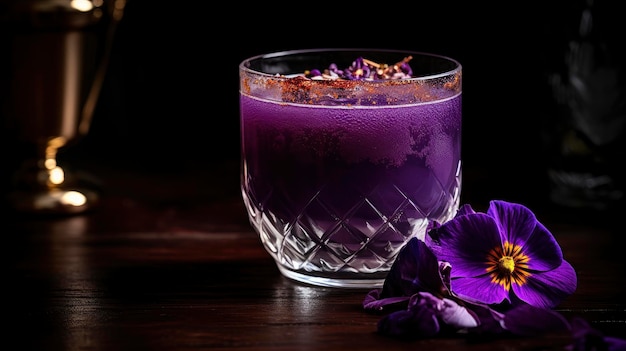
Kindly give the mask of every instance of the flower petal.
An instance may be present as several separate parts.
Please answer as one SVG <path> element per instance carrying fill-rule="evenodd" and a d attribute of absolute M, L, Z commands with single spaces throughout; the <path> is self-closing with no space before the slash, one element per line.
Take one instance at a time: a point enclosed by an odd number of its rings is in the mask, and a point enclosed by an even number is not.
<path fill-rule="evenodd" d="M 409 301 L 410 296 L 404 296 L 384 298 L 380 298 L 380 289 L 374 289 L 369 292 L 364 299 L 362 303 L 364 310 L 371 312 L 380 313 L 399 310 L 406 309 Z"/>
<path fill-rule="evenodd" d="M 518 245 L 523 245 L 531 235 L 537 222 L 537 220 L 533 212 L 526 207 L 520 204 L 513 203 L 497 200 L 492 200 L 486 214 L 494 219 L 498 226 L 500 232 L 503 236 L 502 240 Z"/>
<path fill-rule="evenodd" d="M 501 322 L 504 318 L 504 313 L 498 312 L 483 304 L 467 303 L 467 307 L 479 322 L 478 326 L 467 330 L 473 338 L 489 335 L 491 337 L 504 333 L 505 331 L 502 326 Z"/>
<path fill-rule="evenodd" d="M 427 308 L 433 311 L 436 316 L 442 321 L 448 329 L 452 328 L 452 330 L 457 331 L 460 329 L 475 327 L 478 325 L 478 317 L 468 311 L 465 307 L 461 306 L 451 299 L 437 297 L 427 292 L 423 292 L 413 295 L 409 304 L 409 309 L 412 310 Z"/>
<path fill-rule="evenodd" d="M 462 204 L 457 211 L 455 217 L 457 217 L 465 215 L 472 214 L 476 213 L 471 206 L 472 205 L 466 204 Z"/>
<path fill-rule="evenodd" d="M 508 293 L 501 285 L 491 282 L 491 279 L 487 276 L 478 277 L 458 278 L 451 280 L 451 291 L 459 297 L 474 303 L 493 304 L 499 304 L 508 299 Z M 452 270 L 454 271 L 454 266 Z"/>
<path fill-rule="evenodd" d="M 439 260 L 449 262 L 452 266 L 451 277 L 471 277 L 486 274 L 488 253 L 495 247 L 503 247 L 497 225 L 493 218 L 481 213 L 477 213 L 456 217 L 429 232 L 431 238 L 430 247 Z"/>
<path fill-rule="evenodd" d="M 612 351 L 626 351 L 626 339 L 609 336 L 605 336 L 602 332 L 594 328 L 585 320 L 581 317 L 574 317 L 571 322 L 572 328 L 573 343 L 566 348 L 566 350 L 571 351 L 603 350 Z"/>
<path fill-rule="evenodd" d="M 466 308 L 459 305 L 453 300 L 443 298 L 443 305 L 442 309 L 438 313 L 438 315 L 446 324 L 458 329 L 466 328 L 470 328 L 478 326 L 478 320 L 476 316 L 469 312 Z"/>
<path fill-rule="evenodd" d="M 527 278 L 526 284 L 522 285 L 512 284 L 513 291 L 518 298 L 533 306 L 545 308 L 554 308 L 575 291 L 577 286 L 577 278 L 576 273 L 572 266 L 567 261 L 563 260 L 561 265 L 556 269 L 538 274 L 534 274 Z"/>
<path fill-rule="evenodd" d="M 502 324 L 503 328 L 518 336 L 537 336 L 548 333 L 569 331 L 570 326 L 566 319 L 561 314 L 549 309 L 535 307 L 530 305 L 521 304 L 506 312 Z"/>
<path fill-rule="evenodd" d="M 381 296 L 383 298 L 402 296 L 410 296 L 418 292 L 425 291 L 431 292 L 437 294 L 441 294 L 445 289 L 439 273 L 439 264 L 438 260 L 422 240 L 414 237 L 401 249 L 386 278 L 382 289 Z"/>
<path fill-rule="evenodd" d="M 626 339 L 610 336 L 604 336 L 604 341 L 607 346 L 607 350 L 610 351 L 626 351 Z"/>
<path fill-rule="evenodd" d="M 554 236 L 538 221 L 531 235 L 523 245 L 522 243 L 522 249 L 525 254 L 530 257 L 528 264 L 530 270 L 537 271 L 546 271 L 554 269 L 560 265 L 563 259 L 562 251 Z"/>
<path fill-rule="evenodd" d="M 522 251 L 532 259 L 529 262 L 529 269 L 543 271 L 554 269 L 561 264 L 562 256 L 562 251 L 552 234 L 543 224 L 539 222 L 533 212 L 523 205 L 496 200 L 490 202 L 488 213 L 490 216 L 494 217 L 499 227 L 504 240 L 522 247 Z"/>
<path fill-rule="evenodd" d="M 384 316 L 378 323 L 377 328 L 378 332 L 384 335 L 402 338 L 412 339 L 427 338 L 434 337 L 439 333 L 440 329 L 439 321 L 433 311 L 425 306 L 422 308 L 418 308 L 410 310 L 397 311 Z"/>

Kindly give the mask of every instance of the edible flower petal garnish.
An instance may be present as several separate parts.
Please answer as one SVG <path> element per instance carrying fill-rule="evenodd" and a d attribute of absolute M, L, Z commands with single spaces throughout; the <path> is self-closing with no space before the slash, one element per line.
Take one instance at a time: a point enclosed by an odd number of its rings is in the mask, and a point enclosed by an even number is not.
<path fill-rule="evenodd" d="M 487 304 L 495 304 L 508 303 L 514 305 L 522 302 L 542 308 L 554 308 L 576 290 L 577 278 L 574 269 L 563 257 L 561 249 L 552 234 L 540 223 L 529 209 L 522 205 L 499 201 L 491 201 L 487 213 L 477 213 L 468 205 L 464 205 L 455 218 L 429 231 L 427 242 L 439 260 L 447 262 L 452 266 L 450 287 L 459 297 Z"/>
<path fill-rule="evenodd" d="M 596 350 L 626 351 L 626 340 L 605 336 L 588 325 L 584 320 L 574 319 L 571 323 L 552 308 L 576 290 L 577 278 L 574 269 L 563 257 L 562 251 L 552 234 L 540 223 L 529 209 L 521 205 L 497 200 L 493 200 L 486 213 L 476 213 L 469 204 L 461 206 L 454 218 L 443 224 L 433 221 L 428 224 L 426 236 L 422 239 L 414 237 L 401 249 L 382 287 L 370 291 L 363 301 L 363 308 L 370 313 L 383 314 L 377 325 L 377 332 L 392 337 L 407 339 L 419 339 L 463 334 L 475 340 L 511 337 L 540 336 L 547 333 L 570 333 L 574 342 L 566 347 L 568 351 Z"/>
<path fill-rule="evenodd" d="M 366 80 L 370 81 L 381 80 L 406 79 L 411 77 L 413 72 L 408 62 L 412 60 L 412 56 L 408 56 L 401 61 L 391 65 L 377 62 L 361 57 L 357 57 L 350 66 L 342 70 L 338 68 L 337 64 L 333 63 L 327 68 L 322 71 L 316 68 L 306 71 L 304 77 L 314 80 L 335 80 L 339 79 L 350 80 Z"/>

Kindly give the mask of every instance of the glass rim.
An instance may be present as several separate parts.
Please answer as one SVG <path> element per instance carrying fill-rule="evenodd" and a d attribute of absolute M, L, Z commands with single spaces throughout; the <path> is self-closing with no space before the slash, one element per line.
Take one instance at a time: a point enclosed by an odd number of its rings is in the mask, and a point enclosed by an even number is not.
<path fill-rule="evenodd" d="M 294 56 L 300 54 L 310 54 L 328 52 L 362 52 L 385 53 L 394 53 L 401 54 L 405 56 L 410 55 L 414 57 L 419 56 L 439 59 L 443 62 L 453 63 L 454 68 L 441 72 L 429 74 L 422 74 L 408 78 L 397 79 L 400 81 L 405 81 L 407 82 L 435 80 L 441 78 L 459 74 L 462 70 L 462 64 L 457 60 L 445 55 L 422 51 L 379 48 L 320 48 L 302 49 L 284 50 L 255 55 L 242 60 L 239 65 L 239 71 L 247 74 L 251 74 L 269 78 L 280 79 L 290 79 L 286 76 L 282 76 L 253 69 L 246 65 L 255 60 L 278 58 L 281 57 Z M 381 82 L 385 82 L 385 80 L 373 80 L 366 83 L 374 84 Z"/>

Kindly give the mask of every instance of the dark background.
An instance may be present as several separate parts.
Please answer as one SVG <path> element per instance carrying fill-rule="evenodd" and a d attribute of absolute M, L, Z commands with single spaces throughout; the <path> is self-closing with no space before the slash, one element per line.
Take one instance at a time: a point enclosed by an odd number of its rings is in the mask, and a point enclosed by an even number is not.
<path fill-rule="evenodd" d="M 287 6 L 263 2 L 233 2 L 225 3 L 128 0 L 114 43 L 110 65 L 89 135 L 79 143 L 61 152 L 60 159 L 72 160 L 79 168 L 81 160 L 118 170 L 138 171 L 150 174 L 174 174 L 221 167 L 239 159 L 238 64 L 249 56 L 283 50 L 319 47 L 374 47 L 426 51 L 454 57 L 463 64 L 463 158 L 467 177 L 476 182 L 473 187 L 467 186 L 462 190 L 476 199 L 498 198 L 531 203 L 547 201 L 544 151 L 540 135 L 542 122 L 549 111 L 545 73 L 555 61 L 562 60 L 562 51 L 568 40 L 576 31 L 584 1 L 526 1 L 504 2 L 438 1 L 358 3 L 310 2 Z M 616 4 L 595 1 L 600 25 L 613 40 L 621 39 L 624 27 Z M 238 174 L 233 170 L 230 186 L 238 182 Z"/>

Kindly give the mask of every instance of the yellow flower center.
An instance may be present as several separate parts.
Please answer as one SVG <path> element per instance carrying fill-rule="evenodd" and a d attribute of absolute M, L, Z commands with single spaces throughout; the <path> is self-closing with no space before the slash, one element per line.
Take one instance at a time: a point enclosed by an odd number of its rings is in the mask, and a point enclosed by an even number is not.
<path fill-rule="evenodd" d="M 515 262 L 513 258 L 509 256 L 505 256 L 501 258 L 500 257 L 498 267 L 501 272 L 505 274 L 509 274 L 513 272 L 515 269 Z"/>
<path fill-rule="evenodd" d="M 492 249 L 487 256 L 486 263 L 487 267 L 486 271 L 490 276 L 493 283 L 501 285 L 506 291 L 510 290 L 511 284 L 524 285 L 531 274 L 528 269 L 528 263 L 530 259 L 527 255 L 522 252 L 522 247 L 505 241 L 502 247 L 497 247 Z"/>

